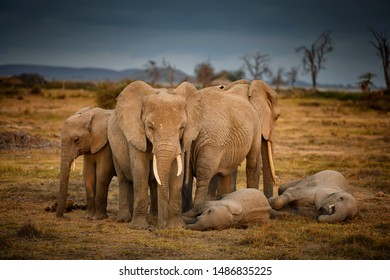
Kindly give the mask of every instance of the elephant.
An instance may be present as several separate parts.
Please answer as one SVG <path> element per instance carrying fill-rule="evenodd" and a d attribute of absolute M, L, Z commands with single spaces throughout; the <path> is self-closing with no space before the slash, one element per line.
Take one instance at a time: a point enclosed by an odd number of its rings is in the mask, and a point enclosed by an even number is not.
<path fill-rule="evenodd" d="M 307 216 L 315 218 L 320 222 L 333 223 L 341 222 L 347 219 L 351 219 L 357 215 L 358 211 L 357 201 L 348 190 L 348 185 L 344 176 L 339 172 L 331 170 L 326 170 L 317 173 L 304 179 L 286 183 L 279 188 L 279 196 L 269 198 L 269 203 L 274 210 L 282 210 L 280 211 L 272 211 L 271 216 L 275 217 L 280 215 L 289 214 L 295 214 Z"/>
<path fill-rule="evenodd" d="M 196 230 L 205 230 L 214 229 L 219 230 L 234 227 L 242 227 L 250 225 L 267 224 L 270 220 L 270 214 L 271 208 L 265 195 L 259 189 L 241 189 L 225 195 L 224 195 L 221 200 L 209 201 L 205 201 L 195 206 L 189 211 L 183 215 L 187 224 L 185 229 Z"/>
<path fill-rule="evenodd" d="M 97 108 L 92 109 L 88 107 L 83 109 L 66 119 L 63 126 L 61 136 L 61 169 L 59 194 L 56 212 L 56 217 L 62 217 L 66 203 L 68 188 L 71 163 L 79 156 L 83 154 L 83 170 L 84 184 L 86 189 L 87 203 L 87 212 L 86 217 L 89 219 L 104 219 L 109 217 L 106 212 L 107 204 L 107 198 L 109 185 L 115 173 L 110 144 L 108 143 L 107 130 L 108 120 L 114 111 Z"/>
<path fill-rule="evenodd" d="M 148 205 L 148 183 L 155 191 L 151 191 L 151 201 L 157 200 L 158 226 L 162 228 L 167 227 L 179 227 L 185 225 L 181 216 L 182 212 L 182 206 L 181 193 L 184 173 L 183 168 L 183 156 L 190 151 L 192 141 L 196 138 L 199 132 L 202 114 L 200 94 L 192 84 L 184 82 L 174 89 L 156 89 L 141 81 L 136 81 L 129 84 L 118 96 L 114 114 L 109 118 L 108 137 L 112 150 L 115 169 L 119 180 L 119 205 L 118 220 L 131 221 L 129 227 L 136 229 L 145 229 L 150 226 L 147 219 Z"/>
<path fill-rule="evenodd" d="M 230 186 L 235 184 L 234 173 L 241 162 L 246 158 L 246 165 L 247 187 L 259 188 L 261 166 L 263 171 L 265 197 L 272 197 L 275 178 L 272 155 L 272 146 L 276 121 L 280 114 L 280 110 L 276 93 L 264 81 L 256 80 L 251 82 L 244 80 L 240 80 L 225 86 L 216 86 L 205 88 L 199 91 L 203 102 L 203 119 L 198 137 L 194 141 L 191 154 L 191 175 L 196 178 L 196 188 L 194 205 L 206 200 L 212 200 L 216 198 L 216 193 L 222 195 L 235 190 Z M 192 180 L 186 177 L 183 192 L 183 212 L 188 211 L 192 205 Z"/>

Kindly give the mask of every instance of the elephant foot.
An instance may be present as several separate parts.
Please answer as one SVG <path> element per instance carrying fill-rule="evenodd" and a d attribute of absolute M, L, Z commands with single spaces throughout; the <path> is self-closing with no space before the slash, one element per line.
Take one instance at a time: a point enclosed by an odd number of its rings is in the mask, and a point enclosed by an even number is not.
<path fill-rule="evenodd" d="M 117 221 L 120 222 L 130 222 L 132 218 L 130 214 L 131 213 L 126 212 L 128 213 L 123 212 L 119 212 L 117 216 Z"/>
<path fill-rule="evenodd" d="M 95 213 L 94 217 L 93 215 L 93 220 L 103 220 L 108 218 L 108 215 L 104 212 L 102 213 Z"/>
<path fill-rule="evenodd" d="M 283 205 L 283 200 L 279 197 L 272 197 L 268 198 L 268 201 L 270 205 L 273 208 L 271 209 L 279 210 L 283 208 L 284 204 Z"/>
<path fill-rule="evenodd" d="M 87 210 L 86 215 L 87 216 L 85 216 L 87 220 L 91 220 L 94 216 L 94 210 Z"/>
<path fill-rule="evenodd" d="M 181 217 L 175 217 L 177 218 L 173 218 L 169 219 L 166 227 L 169 228 L 173 228 L 184 227 L 186 225 L 184 221 Z"/>
<path fill-rule="evenodd" d="M 134 219 L 130 222 L 129 227 L 132 229 L 141 230 L 145 230 L 150 228 L 150 224 L 147 222 L 146 218 L 132 218 Z"/>

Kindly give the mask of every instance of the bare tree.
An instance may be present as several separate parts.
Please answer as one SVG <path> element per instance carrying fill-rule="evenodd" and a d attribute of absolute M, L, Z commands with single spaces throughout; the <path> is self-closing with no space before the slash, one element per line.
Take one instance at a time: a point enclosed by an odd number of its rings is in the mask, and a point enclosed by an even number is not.
<path fill-rule="evenodd" d="M 296 48 L 296 53 L 303 51 L 303 58 L 302 60 L 304 73 L 309 73 L 311 74 L 313 89 L 316 90 L 317 84 L 317 80 L 319 73 L 321 69 L 325 69 L 325 55 L 330 52 L 334 49 L 334 43 L 331 37 L 331 32 L 327 31 L 322 33 L 310 47 L 302 46 Z"/>
<path fill-rule="evenodd" d="M 145 64 L 146 69 L 146 73 L 151 77 L 151 83 L 154 84 L 158 81 L 160 74 L 159 70 L 155 61 L 151 60 L 150 59 L 146 65 Z"/>
<path fill-rule="evenodd" d="M 203 62 L 197 65 L 195 69 L 196 76 L 199 83 L 201 83 L 203 87 L 205 87 L 213 80 L 214 76 L 214 69 L 211 64 L 210 61 L 206 61 L 208 62 Z"/>
<path fill-rule="evenodd" d="M 173 87 L 174 77 L 176 71 L 176 67 L 171 65 L 164 57 L 162 63 L 162 64 L 165 69 L 167 73 L 167 79 L 170 86 L 171 87 Z"/>
<path fill-rule="evenodd" d="M 369 27 L 370 32 L 371 32 L 375 39 L 375 41 L 370 41 L 372 45 L 376 48 L 377 52 L 377 55 L 381 58 L 387 90 L 387 94 L 389 94 L 390 96 L 390 43 L 386 33 L 384 32 L 380 33 Z"/>
<path fill-rule="evenodd" d="M 270 59 L 268 54 L 263 54 L 258 51 L 254 54 L 247 54 L 240 58 L 244 61 L 244 67 L 246 67 L 254 80 L 262 79 L 264 74 L 265 75 L 270 75 L 271 73 L 269 66 L 269 63 Z"/>
<path fill-rule="evenodd" d="M 373 85 L 372 79 L 377 76 L 373 73 L 369 72 L 367 72 L 358 77 L 359 80 L 358 83 L 357 83 L 363 92 L 368 93 L 370 92 L 370 88 L 369 87 Z"/>
<path fill-rule="evenodd" d="M 278 69 L 275 76 L 274 76 L 272 80 L 272 84 L 275 85 L 277 91 L 278 89 L 279 91 L 280 86 L 284 84 L 285 84 L 285 82 L 283 78 L 284 73 L 284 69 L 282 68 L 278 68 Z"/>
<path fill-rule="evenodd" d="M 290 72 L 289 70 L 286 74 L 286 76 L 288 83 L 292 86 L 290 87 L 294 87 L 294 86 L 297 80 L 298 76 L 298 67 L 291 67 Z"/>

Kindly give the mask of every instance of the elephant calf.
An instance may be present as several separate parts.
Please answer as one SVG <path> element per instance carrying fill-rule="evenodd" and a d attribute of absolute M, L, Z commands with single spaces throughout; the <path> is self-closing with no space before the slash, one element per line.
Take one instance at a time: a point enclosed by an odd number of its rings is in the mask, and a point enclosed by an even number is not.
<path fill-rule="evenodd" d="M 357 202 L 353 196 L 348 191 L 348 185 L 344 176 L 340 172 L 329 170 L 325 170 L 304 179 L 286 183 L 279 188 L 279 196 L 269 198 L 269 203 L 274 210 L 271 211 L 271 216 L 278 216 L 288 214 L 295 214 L 309 216 L 315 218 L 320 222 L 334 223 L 343 221 L 355 217 L 358 211 Z"/>
<path fill-rule="evenodd" d="M 223 196 L 221 200 L 211 201 L 205 201 L 195 206 L 189 211 L 182 215 L 184 220 L 185 220 L 187 229 L 196 230 L 202 230 L 215 229 L 219 230 L 231 227 L 239 226 L 239 227 L 264 223 L 268 223 L 270 219 L 270 214 L 271 208 L 264 194 L 260 190 L 249 188 L 247 189 L 242 189 Z"/>

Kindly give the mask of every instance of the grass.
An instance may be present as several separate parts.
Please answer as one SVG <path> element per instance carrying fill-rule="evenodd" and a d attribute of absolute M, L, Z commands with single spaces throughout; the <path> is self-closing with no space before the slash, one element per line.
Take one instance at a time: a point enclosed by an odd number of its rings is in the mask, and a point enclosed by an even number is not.
<path fill-rule="evenodd" d="M 270 224 L 242 229 L 229 229 L 221 231 L 194 232 L 181 229 L 155 229 L 140 231 L 132 230 L 125 224 L 116 222 L 115 218 L 118 210 L 118 183 L 115 178 L 110 186 L 108 209 L 109 219 L 102 221 L 89 221 L 84 218 L 85 211 L 77 210 L 65 214 L 64 219 L 56 219 L 55 213 L 43 211 L 45 207 L 53 205 L 57 198 L 59 182 L 60 147 L 56 145 L 40 149 L 0 149 L 0 259 L 390 259 L 390 135 L 390 120 L 388 111 L 376 110 L 362 104 L 355 95 L 353 101 L 348 94 L 333 93 L 318 95 L 282 94 L 280 101 L 282 112 L 276 130 L 275 166 L 279 184 L 304 177 L 325 169 L 338 170 L 345 175 L 358 202 L 360 211 L 358 217 L 351 221 L 335 225 L 321 224 L 309 218 L 298 217 L 274 219 Z M 32 135 L 59 144 L 62 122 L 71 114 L 84 107 L 96 105 L 94 92 L 75 90 L 44 90 L 40 96 L 21 93 L 17 96 L 5 97 L 0 100 L 0 131 L 25 131 Z M 81 176 L 82 164 L 81 158 L 70 176 L 69 199 L 80 205 L 85 204 L 85 192 Z M 245 162 L 239 169 L 238 180 L 239 189 L 245 186 Z"/>

